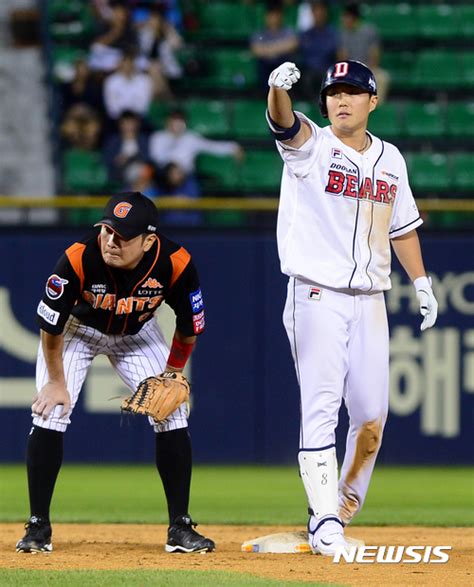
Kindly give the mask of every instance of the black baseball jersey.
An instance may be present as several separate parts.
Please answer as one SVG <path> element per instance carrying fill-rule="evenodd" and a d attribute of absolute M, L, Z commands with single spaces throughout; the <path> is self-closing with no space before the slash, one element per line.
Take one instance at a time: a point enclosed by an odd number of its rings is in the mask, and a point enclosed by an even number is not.
<path fill-rule="evenodd" d="M 37 309 L 37 320 L 42 329 L 54 335 L 61 334 L 68 318 L 71 314 L 85 324 L 107 334 L 122 335 L 137 333 L 147 321 L 151 320 L 155 312 L 164 300 L 176 313 L 176 327 L 183 336 L 199 335 L 205 326 L 204 307 L 197 271 L 188 251 L 160 234 L 153 245 L 133 270 L 122 270 L 109 267 L 103 260 L 100 248 L 99 233 L 75 243 L 68 248 L 58 261 L 53 273 L 47 280 L 44 296 Z"/>

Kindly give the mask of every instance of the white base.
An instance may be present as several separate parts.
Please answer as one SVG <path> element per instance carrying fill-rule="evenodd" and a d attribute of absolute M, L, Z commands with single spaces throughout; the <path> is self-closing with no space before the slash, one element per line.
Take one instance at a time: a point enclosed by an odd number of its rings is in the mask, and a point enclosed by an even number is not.
<path fill-rule="evenodd" d="M 307 554 L 311 553 L 311 548 L 308 542 L 308 535 L 306 531 L 296 531 L 294 532 L 286 532 L 267 535 L 263 536 L 244 542 L 241 547 L 242 552 L 257 553 L 292 554 Z M 345 540 L 350 546 L 354 545 L 358 547 L 365 546 L 363 541 L 345 536 Z"/>

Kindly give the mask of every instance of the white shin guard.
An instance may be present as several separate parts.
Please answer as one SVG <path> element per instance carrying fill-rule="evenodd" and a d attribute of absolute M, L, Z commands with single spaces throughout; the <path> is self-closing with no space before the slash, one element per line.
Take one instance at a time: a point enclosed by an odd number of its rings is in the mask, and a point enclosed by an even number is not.
<path fill-rule="evenodd" d="M 338 491 L 338 472 L 335 446 L 327 449 L 310 451 L 303 450 L 299 452 L 298 457 L 301 477 L 305 488 L 309 504 L 317 520 L 321 519 L 328 516 L 339 518 Z"/>

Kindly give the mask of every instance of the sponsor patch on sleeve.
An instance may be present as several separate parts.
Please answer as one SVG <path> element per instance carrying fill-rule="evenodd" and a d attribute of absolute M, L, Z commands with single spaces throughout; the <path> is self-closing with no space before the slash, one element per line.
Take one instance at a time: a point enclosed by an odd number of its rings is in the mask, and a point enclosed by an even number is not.
<path fill-rule="evenodd" d="M 47 322 L 52 325 L 56 325 L 58 321 L 60 313 L 55 311 L 42 301 L 41 301 L 38 306 L 37 310 L 37 314 Z"/>
<path fill-rule="evenodd" d="M 202 311 L 204 307 L 204 304 L 201 290 L 200 288 L 197 290 L 189 294 L 190 301 L 192 308 L 193 314 L 196 314 Z"/>
<path fill-rule="evenodd" d="M 48 278 L 45 289 L 47 297 L 53 300 L 59 299 L 63 295 L 64 291 L 64 285 L 69 284 L 68 280 L 62 278 L 55 274 L 53 274 Z"/>
<path fill-rule="evenodd" d="M 193 325 L 194 333 L 197 334 L 201 333 L 204 329 L 205 325 L 205 321 L 204 310 L 203 310 L 197 314 L 193 315 Z"/>

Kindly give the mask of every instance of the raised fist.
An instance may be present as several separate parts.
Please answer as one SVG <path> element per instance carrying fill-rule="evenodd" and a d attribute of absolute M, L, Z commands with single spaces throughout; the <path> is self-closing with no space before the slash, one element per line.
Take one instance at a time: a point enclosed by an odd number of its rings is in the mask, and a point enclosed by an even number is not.
<path fill-rule="evenodd" d="M 286 62 L 281 65 L 272 71 L 268 80 L 268 84 L 270 87 L 274 87 L 278 89 L 290 90 L 293 84 L 300 80 L 301 74 L 295 63 L 290 62 Z"/>

